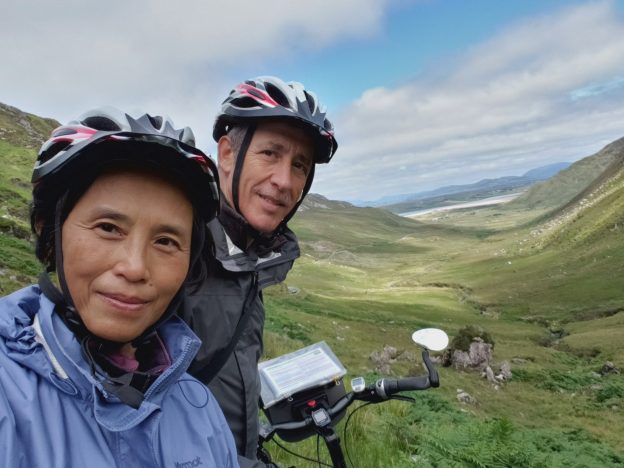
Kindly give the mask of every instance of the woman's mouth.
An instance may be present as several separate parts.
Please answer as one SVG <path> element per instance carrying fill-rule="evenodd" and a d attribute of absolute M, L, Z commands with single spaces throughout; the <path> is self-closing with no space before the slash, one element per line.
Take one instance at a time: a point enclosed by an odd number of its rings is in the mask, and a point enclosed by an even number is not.
<path fill-rule="evenodd" d="M 114 307 L 118 309 L 130 311 L 137 311 L 143 308 L 149 301 L 136 296 L 128 296 L 123 294 L 111 293 L 99 293 L 102 298 L 109 304 Z"/>

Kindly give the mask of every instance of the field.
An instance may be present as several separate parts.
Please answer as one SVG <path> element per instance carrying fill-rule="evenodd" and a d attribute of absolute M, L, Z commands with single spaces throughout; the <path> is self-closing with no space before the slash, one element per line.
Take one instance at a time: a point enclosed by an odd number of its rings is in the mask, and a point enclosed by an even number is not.
<path fill-rule="evenodd" d="M 353 376 L 364 375 L 372 379 L 376 376 L 370 354 L 386 345 L 416 351 L 409 338 L 414 329 L 430 326 L 444 328 L 452 337 L 465 325 L 480 325 L 495 339 L 494 365 L 506 360 L 512 364 L 513 379 L 497 389 L 478 373 L 441 368 L 442 388 L 417 395 L 417 404 L 397 403 L 369 407 L 357 413 L 346 434 L 355 466 L 400 466 L 624 466 L 624 382 L 621 375 L 600 375 L 600 369 L 607 360 L 624 367 L 624 300 L 621 275 L 624 262 L 624 178 L 619 174 L 593 194 L 590 201 L 560 212 L 514 207 L 491 207 L 432 214 L 413 220 L 394 218 L 374 209 L 307 210 L 296 217 L 293 225 L 302 242 L 303 255 L 287 279 L 287 286 L 275 287 L 267 295 L 267 358 L 325 339 Z M 391 373 L 398 376 L 423 372 L 416 364 L 396 361 Z M 316 441 L 287 445 L 292 449 L 316 458 Z M 271 450 L 285 463 L 309 466 L 275 447 Z M 455 397 L 460 388 L 475 398 L 475 404 L 459 403 Z"/>

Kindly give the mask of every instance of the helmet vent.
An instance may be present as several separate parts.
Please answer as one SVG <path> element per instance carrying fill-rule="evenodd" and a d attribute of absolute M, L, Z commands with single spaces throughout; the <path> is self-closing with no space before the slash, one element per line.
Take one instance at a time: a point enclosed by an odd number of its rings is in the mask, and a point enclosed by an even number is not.
<path fill-rule="evenodd" d="M 71 140 L 65 140 L 59 141 L 54 143 L 48 148 L 39 155 L 38 160 L 39 164 L 44 163 L 56 156 L 60 152 L 64 150 L 71 144 Z"/>
<path fill-rule="evenodd" d="M 68 135 L 77 133 L 76 129 L 69 127 L 59 127 L 57 130 L 53 131 L 52 135 L 50 136 L 55 137 L 56 137 Z"/>
<path fill-rule="evenodd" d="M 271 97 L 281 106 L 287 108 L 291 107 L 290 103 L 286 95 L 276 86 L 271 83 L 267 82 L 266 81 L 265 86 L 266 90 Z"/>
<path fill-rule="evenodd" d="M 234 107 L 243 108 L 253 108 L 258 106 L 258 103 L 252 98 L 246 96 L 242 97 L 235 98 L 230 101 L 231 103 Z"/>
<path fill-rule="evenodd" d="M 148 114 L 147 115 L 147 116 L 153 127 L 157 129 L 160 129 L 163 123 L 163 121 L 162 117 L 158 116 L 152 116 Z"/>
<path fill-rule="evenodd" d="M 121 129 L 117 123 L 107 117 L 99 116 L 86 117 L 83 121 L 82 120 L 83 125 L 97 130 L 104 131 L 120 131 Z"/>
<path fill-rule="evenodd" d="M 308 105 L 309 109 L 311 113 L 314 113 L 316 107 L 316 103 L 314 97 L 304 90 L 305 91 L 303 91 L 306 97 L 306 101 Z"/>

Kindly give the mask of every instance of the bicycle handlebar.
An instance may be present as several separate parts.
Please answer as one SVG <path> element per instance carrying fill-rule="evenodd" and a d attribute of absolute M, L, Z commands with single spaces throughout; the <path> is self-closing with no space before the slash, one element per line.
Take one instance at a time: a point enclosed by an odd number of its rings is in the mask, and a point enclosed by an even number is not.
<path fill-rule="evenodd" d="M 378 403 L 393 398 L 393 395 L 404 391 L 423 390 L 433 387 L 439 387 L 439 376 L 429 357 L 428 351 L 426 349 L 422 351 L 422 357 L 429 374 L 420 376 L 401 379 L 379 379 L 375 383 L 368 386 L 360 392 L 351 392 L 347 394 L 339 400 L 330 408 L 320 408 L 321 411 L 326 411 L 330 419 L 342 412 L 356 400 Z M 267 432 L 261 435 L 267 441 L 273 434 L 278 431 L 294 431 L 317 424 L 312 416 L 306 416 L 300 421 L 296 421 L 274 424 L 269 427 Z"/>

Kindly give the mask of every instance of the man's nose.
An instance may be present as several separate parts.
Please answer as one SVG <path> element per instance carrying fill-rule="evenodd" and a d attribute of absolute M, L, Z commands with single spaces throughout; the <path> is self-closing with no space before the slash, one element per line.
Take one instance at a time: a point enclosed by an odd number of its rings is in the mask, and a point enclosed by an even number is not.
<path fill-rule="evenodd" d="M 282 158 L 278 163 L 274 165 L 271 180 L 279 189 L 284 190 L 289 190 L 292 186 L 292 166 L 290 161 L 286 158 Z"/>

